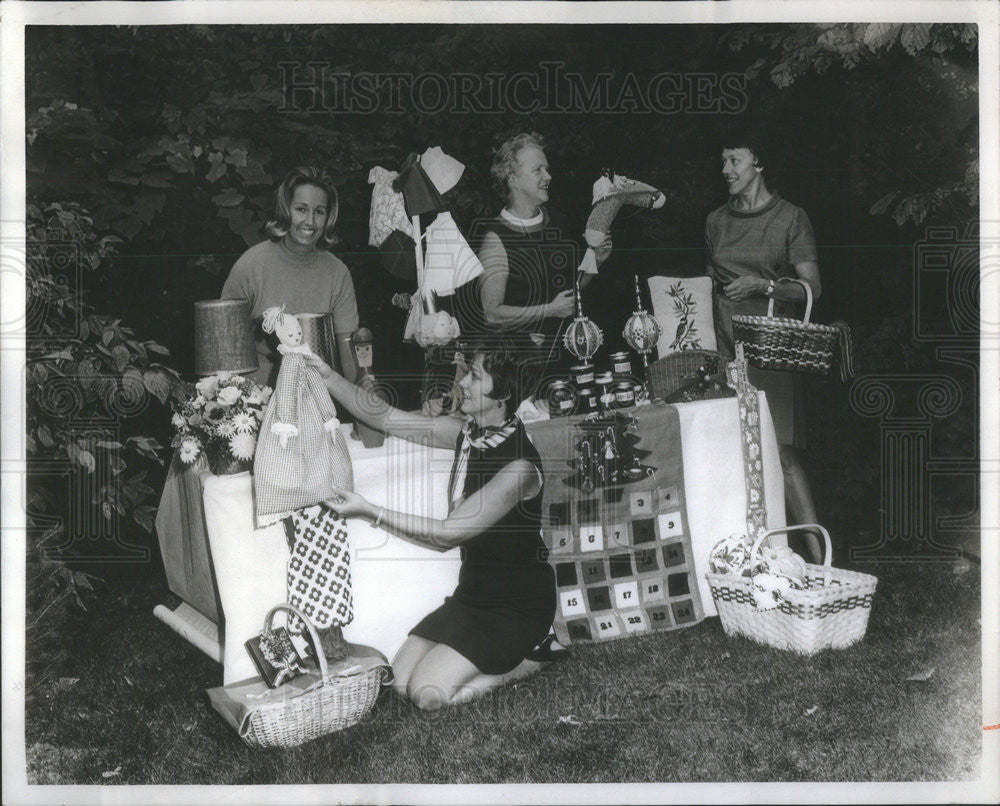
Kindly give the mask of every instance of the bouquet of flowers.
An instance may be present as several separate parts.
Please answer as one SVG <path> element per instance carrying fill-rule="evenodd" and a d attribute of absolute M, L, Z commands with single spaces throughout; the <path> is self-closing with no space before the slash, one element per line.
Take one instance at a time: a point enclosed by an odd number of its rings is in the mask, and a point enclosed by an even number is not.
<path fill-rule="evenodd" d="M 213 473 L 240 472 L 251 469 L 256 449 L 257 435 L 267 402 L 273 391 L 237 374 L 223 371 L 202 379 L 195 384 L 190 396 L 182 406 L 176 407 L 172 420 L 175 432 L 171 445 L 178 449 L 181 461 L 190 465 L 204 452 Z"/>

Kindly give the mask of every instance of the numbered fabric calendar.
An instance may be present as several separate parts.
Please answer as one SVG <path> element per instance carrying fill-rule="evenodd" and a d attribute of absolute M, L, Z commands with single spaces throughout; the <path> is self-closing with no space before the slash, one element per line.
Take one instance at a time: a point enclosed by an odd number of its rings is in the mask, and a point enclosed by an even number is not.
<path fill-rule="evenodd" d="M 685 508 L 680 426 L 674 406 L 648 405 L 629 411 L 622 419 L 629 424 L 613 433 L 606 421 L 589 421 L 582 417 L 560 418 L 530 425 L 529 433 L 544 463 L 543 533 L 557 585 L 556 635 L 562 643 L 604 640 L 693 625 L 704 619 L 696 578 Z M 616 471 L 611 473 L 603 452 L 617 457 Z"/>

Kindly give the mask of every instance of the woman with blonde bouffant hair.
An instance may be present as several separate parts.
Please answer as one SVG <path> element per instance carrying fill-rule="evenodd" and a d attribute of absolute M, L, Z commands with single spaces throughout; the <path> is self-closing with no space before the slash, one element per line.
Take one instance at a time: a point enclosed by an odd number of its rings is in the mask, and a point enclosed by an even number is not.
<path fill-rule="evenodd" d="M 254 324 L 260 368 L 252 375 L 255 381 L 274 387 L 281 359 L 260 328 L 263 311 L 271 307 L 284 305 L 288 313 L 332 314 L 339 358 L 346 377 L 353 382 L 357 376 L 356 362 L 348 340 L 358 326 L 359 320 L 353 280 L 345 264 L 327 250 L 335 240 L 334 232 L 339 206 L 337 189 L 324 170 L 313 165 L 291 169 L 275 191 L 274 216 L 264 227 L 269 239 L 248 249 L 234 264 L 222 290 L 222 299 L 247 299 Z"/>

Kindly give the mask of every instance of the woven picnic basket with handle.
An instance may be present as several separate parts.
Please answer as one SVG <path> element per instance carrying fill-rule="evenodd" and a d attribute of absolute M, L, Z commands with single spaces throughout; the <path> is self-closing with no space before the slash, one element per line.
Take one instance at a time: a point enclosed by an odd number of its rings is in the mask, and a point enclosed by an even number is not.
<path fill-rule="evenodd" d="M 839 350 L 841 379 L 845 381 L 854 374 L 849 327 L 844 322 L 838 322 L 833 325 L 823 325 L 810 322 L 813 301 L 811 288 L 807 282 L 791 278 L 779 278 L 776 283 L 794 282 L 803 287 L 806 297 L 806 306 L 803 320 L 773 316 L 775 298 L 770 298 L 766 316 L 737 314 L 732 317 L 733 336 L 735 341 L 743 343 L 747 362 L 762 369 L 792 371 L 823 375 L 828 374 L 836 362 Z"/>
<path fill-rule="evenodd" d="M 265 618 L 264 630 L 270 630 L 273 618 L 278 611 L 285 610 L 297 616 L 306 626 L 320 668 L 291 679 L 276 688 L 271 688 L 259 678 L 209 690 L 212 705 L 249 745 L 257 747 L 292 747 L 358 723 L 373 706 L 384 682 L 391 679 L 391 670 L 384 656 L 370 648 L 352 644 L 345 668 L 330 670 L 316 629 L 302 612 L 289 604 L 279 604 L 270 610 Z"/>
<path fill-rule="evenodd" d="M 815 529 L 821 532 L 825 541 L 825 559 L 823 565 L 805 564 L 806 572 L 804 589 L 792 589 L 783 594 L 783 601 L 773 609 L 757 609 L 753 593 L 752 577 L 712 573 L 705 574 L 726 635 L 742 635 L 763 644 L 808 655 L 830 648 L 844 648 L 860 640 L 866 631 L 877 579 L 871 575 L 831 567 L 832 546 L 828 531 L 817 524 L 804 524 L 763 532 L 754 543 L 750 556 L 753 564 L 763 545 L 772 535 L 799 529 Z"/>

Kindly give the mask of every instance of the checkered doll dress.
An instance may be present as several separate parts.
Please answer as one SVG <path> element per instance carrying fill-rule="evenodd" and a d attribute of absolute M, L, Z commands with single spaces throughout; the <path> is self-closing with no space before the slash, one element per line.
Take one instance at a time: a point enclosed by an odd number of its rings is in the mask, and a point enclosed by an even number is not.
<path fill-rule="evenodd" d="M 254 486 L 257 524 L 261 527 L 291 517 L 295 539 L 287 568 L 288 601 L 302 610 L 318 628 L 347 624 L 353 617 L 350 580 L 349 551 L 346 521 L 317 503 L 330 497 L 333 487 L 353 491 L 353 472 L 350 457 L 330 396 L 317 371 L 305 364 L 305 349 L 280 346 L 283 356 L 275 389 L 262 422 L 254 466 Z"/>
<path fill-rule="evenodd" d="M 334 487 L 353 491 L 353 472 L 350 457 L 330 395 L 317 371 L 306 364 L 304 354 L 296 348 L 285 348 L 274 392 L 263 417 L 254 464 L 254 487 L 257 523 L 261 527 L 282 520 L 296 510 L 311 506 L 329 498 Z"/>

